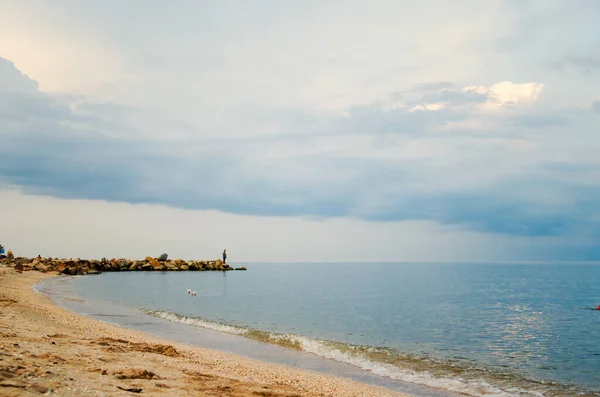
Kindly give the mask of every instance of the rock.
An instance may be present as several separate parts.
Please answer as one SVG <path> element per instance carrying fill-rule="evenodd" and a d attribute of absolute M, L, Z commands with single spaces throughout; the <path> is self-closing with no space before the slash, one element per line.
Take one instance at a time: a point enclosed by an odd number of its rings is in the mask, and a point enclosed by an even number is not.
<path fill-rule="evenodd" d="M 42 385 L 34 384 L 30 386 L 27 388 L 36 391 L 41 394 L 45 394 L 49 392 L 51 390 L 47 387 Z"/>
<path fill-rule="evenodd" d="M 20 388 L 24 388 L 28 385 L 27 384 L 17 380 L 5 380 L 1 382 L 0 383 L 0 387 L 7 387 Z"/>
<path fill-rule="evenodd" d="M 118 386 L 116 386 L 118 389 L 130 392 L 136 393 L 140 393 L 143 389 L 138 387 L 134 387 L 126 388 Z"/>
<path fill-rule="evenodd" d="M 155 258 L 153 258 L 149 256 L 148 255 L 145 259 L 146 262 L 149 262 L 153 260 Z"/>
<path fill-rule="evenodd" d="M 124 369 L 116 372 L 114 376 L 118 379 L 160 379 L 157 375 L 150 371 L 146 370 L 128 368 L 130 369 Z"/>
<path fill-rule="evenodd" d="M 60 274 L 72 275 L 99 274 L 106 271 L 137 271 L 141 270 L 148 271 L 205 271 L 209 270 L 213 271 L 244 270 L 246 268 L 233 268 L 227 264 L 220 260 L 212 261 L 186 261 L 179 259 L 162 261 L 148 257 L 142 261 L 136 261 L 128 260 L 123 258 L 107 260 L 104 257 L 101 261 L 95 260 L 79 259 L 75 260 L 69 259 L 62 259 L 42 258 L 41 256 L 33 259 L 27 258 L 15 258 L 9 266 L 14 267 L 16 271 L 20 272 L 32 270 L 43 272 L 54 271 Z"/>
<path fill-rule="evenodd" d="M 157 259 L 160 261 L 166 261 L 168 257 L 169 256 L 165 253 L 164 253 Z"/>
<path fill-rule="evenodd" d="M 44 263 L 37 260 L 32 261 L 33 269 L 44 273 L 48 271 L 49 267 L 49 266 Z"/>
<path fill-rule="evenodd" d="M 148 263 L 154 268 L 155 268 L 163 266 L 163 264 L 157 260 L 153 259 Z"/>
<path fill-rule="evenodd" d="M 239 270 L 243 271 L 247 270 L 246 267 L 237 267 L 239 268 L 235 268 L 235 270 Z"/>
<path fill-rule="evenodd" d="M 37 270 L 43 273 L 46 273 L 49 269 L 49 267 L 45 265 L 41 264 L 34 270 Z"/>

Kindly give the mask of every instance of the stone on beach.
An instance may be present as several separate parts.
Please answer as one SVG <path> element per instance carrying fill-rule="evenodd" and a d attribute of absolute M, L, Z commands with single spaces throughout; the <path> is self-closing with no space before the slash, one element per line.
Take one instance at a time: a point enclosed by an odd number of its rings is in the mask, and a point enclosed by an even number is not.
<path fill-rule="evenodd" d="M 90 259 L 70 259 L 44 258 L 40 256 L 33 258 L 29 258 L 21 257 L 8 259 L 8 258 L 1 259 L 0 262 L 13 268 L 19 272 L 34 270 L 44 273 L 49 272 L 55 272 L 60 274 L 71 275 L 99 274 L 103 272 L 134 271 L 215 271 L 246 270 L 246 267 L 234 268 L 220 260 L 210 261 L 197 261 L 191 260 L 185 261 L 181 259 L 171 260 L 168 259 L 160 260 L 164 258 L 164 254 L 159 258 L 147 257 L 143 260 L 130 260 L 123 258 L 107 260 L 105 257 L 100 260 Z"/>

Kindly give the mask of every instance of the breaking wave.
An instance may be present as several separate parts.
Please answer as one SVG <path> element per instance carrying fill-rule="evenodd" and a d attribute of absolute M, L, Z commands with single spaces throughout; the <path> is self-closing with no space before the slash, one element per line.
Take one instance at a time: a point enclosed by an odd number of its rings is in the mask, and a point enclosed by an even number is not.
<path fill-rule="evenodd" d="M 352 365 L 380 376 L 433 388 L 445 390 L 475 397 L 507 397 L 511 396 L 556 397 L 578 396 L 583 397 L 599 397 L 600 393 L 596 391 L 585 390 L 574 386 L 526 378 L 521 375 L 495 368 L 491 369 L 480 367 L 466 360 L 456 359 L 443 359 L 420 356 L 405 353 L 392 348 L 351 344 L 317 339 L 300 335 L 276 333 L 217 322 L 197 317 L 186 316 L 172 312 L 141 309 L 144 313 L 171 321 L 240 336 L 267 343 L 274 344 L 314 354 L 325 358 Z"/>

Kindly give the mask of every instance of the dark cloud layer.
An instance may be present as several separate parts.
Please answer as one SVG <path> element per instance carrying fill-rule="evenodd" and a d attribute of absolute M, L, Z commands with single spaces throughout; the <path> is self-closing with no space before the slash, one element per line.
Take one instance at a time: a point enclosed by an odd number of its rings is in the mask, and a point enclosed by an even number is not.
<path fill-rule="evenodd" d="M 448 160 L 448 167 L 427 159 L 398 160 L 374 157 L 354 158 L 313 154 L 293 154 L 264 163 L 267 147 L 285 138 L 268 138 L 264 141 L 215 139 L 182 144 L 118 138 L 120 130 L 124 137 L 131 126 L 125 122 L 134 110 L 108 104 L 80 103 L 74 111 L 67 99 L 41 93 L 34 82 L 20 73 L 7 61 L 0 59 L 0 136 L 3 154 L 0 158 L 0 183 L 21 186 L 25 192 L 69 198 L 97 199 L 135 203 L 158 203 L 181 208 L 198 209 L 215 209 L 239 214 L 332 217 L 348 216 L 378 221 L 427 219 L 448 224 L 458 224 L 477 231 L 534 236 L 561 235 L 574 232 L 592 234 L 598 230 L 597 216 L 600 212 L 600 188 L 598 184 L 581 185 L 551 176 L 556 172 L 579 174 L 590 171 L 559 163 L 537 165 L 527 174 L 515 174 L 486 180 L 484 185 L 460 182 L 461 176 L 472 171 L 469 167 L 484 167 L 486 163 L 477 162 L 462 168 L 452 165 L 461 161 Z M 482 95 L 452 91 L 447 83 L 429 89 L 446 89 L 433 94 L 424 90 L 423 99 L 449 102 L 455 109 L 432 112 L 410 112 L 406 109 L 392 109 L 382 113 L 380 104 L 351 108 L 348 117 L 336 117 L 326 122 L 337 137 L 345 133 L 362 134 L 404 134 L 423 137 L 435 135 L 437 127 L 468 118 L 461 105 L 485 101 Z M 516 126 L 536 129 L 564 125 L 565 119 L 553 116 L 520 115 L 512 120 Z M 295 124 L 314 124 L 319 119 L 291 116 Z M 298 145 L 311 137 L 298 135 Z M 552 195 L 564 198 L 558 205 Z M 456 178 L 456 184 L 446 185 Z"/>

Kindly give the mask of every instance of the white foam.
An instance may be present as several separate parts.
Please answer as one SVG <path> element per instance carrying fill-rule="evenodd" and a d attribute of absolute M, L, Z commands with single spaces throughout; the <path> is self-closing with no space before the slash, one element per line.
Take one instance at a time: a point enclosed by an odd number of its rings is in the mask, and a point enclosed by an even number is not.
<path fill-rule="evenodd" d="M 271 333 L 268 338 L 275 342 L 286 340 L 299 346 L 302 350 L 325 358 L 352 365 L 377 375 L 401 381 L 463 394 L 476 397 L 514 397 L 519 396 L 544 397 L 543 393 L 518 388 L 502 389 L 490 384 L 483 379 L 469 380 L 459 377 L 451 378 L 437 377 L 426 371 L 420 372 L 407 369 L 403 369 L 393 365 L 370 360 L 359 353 L 353 354 L 344 352 L 322 341 L 292 334 L 283 334 Z M 248 329 L 218 323 L 197 318 L 187 317 L 164 311 L 146 311 L 149 313 L 168 320 L 181 323 L 205 328 L 234 335 L 245 335 L 249 333 Z"/>
<path fill-rule="evenodd" d="M 150 311 L 148 312 L 158 317 L 171 321 L 204 328 L 235 335 L 243 335 L 248 333 L 247 329 L 242 328 L 205 320 L 197 318 L 181 316 L 173 313 L 161 311 Z"/>
<path fill-rule="evenodd" d="M 376 375 L 419 385 L 461 393 L 472 396 L 483 397 L 499 397 L 530 396 L 543 397 L 542 393 L 513 388 L 505 391 L 494 386 L 483 380 L 466 380 L 458 377 L 453 379 L 436 377 L 428 372 L 419 372 L 399 368 L 393 365 L 371 361 L 362 356 L 350 354 L 329 346 L 324 342 L 309 338 L 290 334 L 288 335 L 272 334 L 269 339 L 276 340 L 287 339 L 293 343 L 299 344 L 302 350 L 319 356 L 355 366 L 368 371 Z"/>

